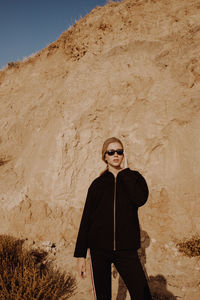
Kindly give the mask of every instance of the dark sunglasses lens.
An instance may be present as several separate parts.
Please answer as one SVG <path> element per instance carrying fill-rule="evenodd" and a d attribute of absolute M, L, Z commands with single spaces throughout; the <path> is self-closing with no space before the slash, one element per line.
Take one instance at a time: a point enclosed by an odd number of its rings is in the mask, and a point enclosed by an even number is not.
<path fill-rule="evenodd" d="M 115 151 L 114 150 L 110 150 L 106 152 L 108 153 L 107 154 L 110 156 L 114 155 Z"/>
<path fill-rule="evenodd" d="M 123 155 L 123 149 L 120 149 L 116 151 L 118 155 Z"/>
<path fill-rule="evenodd" d="M 109 156 L 113 156 L 115 153 L 115 152 L 119 155 L 123 155 L 123 149 L 120 149 L 116 150 L 108 150 L 107 153 Z"/>

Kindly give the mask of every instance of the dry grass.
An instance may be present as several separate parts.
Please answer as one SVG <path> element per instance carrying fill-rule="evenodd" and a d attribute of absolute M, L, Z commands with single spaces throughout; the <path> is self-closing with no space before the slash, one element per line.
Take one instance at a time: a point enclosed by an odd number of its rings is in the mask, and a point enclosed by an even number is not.
<path fill-rule="evenodd" d="M 19 66 L 20 62 L 8 62 L 8 66 L 7 64 L 8 69 L 15 68 L 19 68 Z"/>
<path fill-rule="evenodd" d="M 186 241 L 177 243 L 177 246 L 180 252 L 181 252 L 185 255 L 189 257 L 200 256 L 200 237 L 198 236 L 193 236 L 192 238 Z"/>
<path fill-rule="evenodd" d="M 48 300 L 69 299 L 74 293 L 76 287 L 75 280 L 71 275 L 62 273 L 54 269 L 51 263 L 47 261 L 47 255 L 48 253 L 42 250 L 24 250 L 22 247 L 24 240 L 19 240 L 13 237 L 6 235 L 0 235 L 0 300 L 20 300 L 24 299 L 35 300 Z"/>

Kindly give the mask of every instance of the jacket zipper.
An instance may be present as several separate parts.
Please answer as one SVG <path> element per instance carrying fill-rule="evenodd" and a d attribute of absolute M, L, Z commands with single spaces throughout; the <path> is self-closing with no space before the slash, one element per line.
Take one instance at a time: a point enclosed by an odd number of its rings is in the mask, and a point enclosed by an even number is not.
<path fill-rule="evenodd" d="M 117 180 L 115 176 L 114 191 L 114 250 L 116 250 L 116 180 Z"/>

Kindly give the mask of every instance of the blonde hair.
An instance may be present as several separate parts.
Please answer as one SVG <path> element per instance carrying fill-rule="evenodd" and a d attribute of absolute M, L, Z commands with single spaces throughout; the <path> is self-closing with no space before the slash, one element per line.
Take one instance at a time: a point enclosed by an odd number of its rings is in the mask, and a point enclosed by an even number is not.
<path fill-rule="evenodd" d="M 120 144 L 122 146 L 122 150 L 124 148 L 122 143 L 119 139 L 115 137 L 111 137 L 104 141 L 102 149 L 102 159 L 106 164 L 105 156 L 108 146 L 110 143 L 116 143 L 116 142 Z"/>

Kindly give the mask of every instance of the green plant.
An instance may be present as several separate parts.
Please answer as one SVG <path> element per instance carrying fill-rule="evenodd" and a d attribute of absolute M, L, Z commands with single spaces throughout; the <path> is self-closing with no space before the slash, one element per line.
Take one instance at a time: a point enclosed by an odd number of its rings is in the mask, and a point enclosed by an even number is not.
<path fill-rule="evenodd" d="M 53 268 L 52 264 L 47 259 L 48 253 L 42 250 L 26 250 L 22 248 L 24 240 L 20 240 L 8 235 L 0 235 L 0 299 L 3 300 L 56 300 L 60 299 L 65 300 L 70 298 L 74 293 L 76 286 L 75 279 L 70 275 L 65 273 L 61 273 Z"/>

